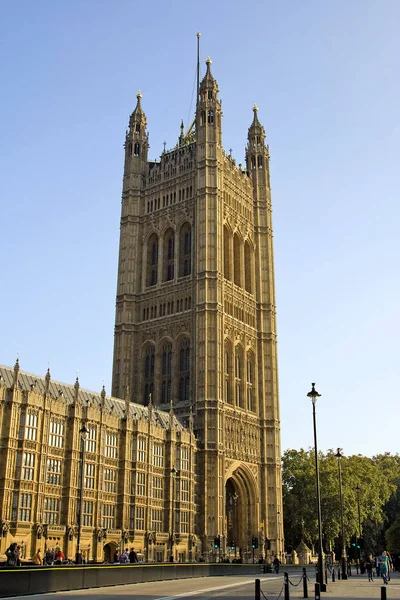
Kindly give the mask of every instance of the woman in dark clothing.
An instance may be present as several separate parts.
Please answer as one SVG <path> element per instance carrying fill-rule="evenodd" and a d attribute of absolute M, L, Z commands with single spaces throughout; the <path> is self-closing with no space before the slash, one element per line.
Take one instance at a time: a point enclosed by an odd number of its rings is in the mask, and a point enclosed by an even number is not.
<path fill-rule="evenodd" d="M 370 557 L 366 560 L 365 565 L 367 572 L 369 581 L 373 581 L 373 570 L 375 563 L 375 562 L 372 556 L 368 556 Z"/>

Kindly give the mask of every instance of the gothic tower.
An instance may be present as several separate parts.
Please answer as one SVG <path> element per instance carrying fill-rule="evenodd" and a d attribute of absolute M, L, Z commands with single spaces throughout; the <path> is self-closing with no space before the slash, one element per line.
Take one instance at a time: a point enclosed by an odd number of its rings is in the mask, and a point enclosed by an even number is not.
<path fill-rule="evenodd" d="M 274 276 L 268 147 L 265 143 L 265 131 L 259 121 L 257 107 L 248 134 L 245 168 L 224 152 L 222 144 L 222 110 L 217 83 L 211 72 L 211 59 L 206 59 L 207 71 L 199 87 L 195 120 L 185 134 L 183 126 L 175 148 L 162 153 L 159 161 L 147 161 L 148 137 L 140 93 L 126 133 L 113 370 L 113 396 L 124 398 L 129 389 L 133 401 L 172 411 L 184 422 L 192 418 L 197 439 L 197 509 L 196 532 L 201 537 L 203 554 L 210 554 L 215 536 L 220 536 L 222 553 L 241 553 L 245 559 L 253 536 L 258 539 L 261 555 L 283 553 L 283 535 Z"/>

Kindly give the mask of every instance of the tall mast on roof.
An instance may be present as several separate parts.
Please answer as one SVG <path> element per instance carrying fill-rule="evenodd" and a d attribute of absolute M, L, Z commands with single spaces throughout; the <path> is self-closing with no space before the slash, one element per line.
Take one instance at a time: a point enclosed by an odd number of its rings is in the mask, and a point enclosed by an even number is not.
<path fill-rule="evenodd" d="M 196 108 L 196 112 L 199 98 L 199 90 L 200 80 L 199 82 L 200 74 L 200 38 L 201 34 L 199 31 L 197 34 L 197 87 Z"/>

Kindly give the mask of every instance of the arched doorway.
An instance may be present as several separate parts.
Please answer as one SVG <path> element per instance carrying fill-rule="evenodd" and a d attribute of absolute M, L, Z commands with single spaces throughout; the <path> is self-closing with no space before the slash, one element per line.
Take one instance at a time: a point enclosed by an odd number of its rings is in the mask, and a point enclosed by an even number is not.
<path fill-rule="evenodd" d="M 115 563 L 114 558 L 118 547 L 117 543 L 113 542 L 110 542 L 103 546 L 104 558 L 104 562 L 111 563 Z"/>
<path fill-rule="evenodd" d="M 226 554 L 231 560 L 235 559 L 242 559 L 247 562 L 251 557 L 251 540 L 252 536 L 258 536 L 259 510 L 259 496 L 257 484 L 252 474 L 247 468 L 237 462 L 227 475 L 228 475 L 225 486 L 225 516 Z"/>

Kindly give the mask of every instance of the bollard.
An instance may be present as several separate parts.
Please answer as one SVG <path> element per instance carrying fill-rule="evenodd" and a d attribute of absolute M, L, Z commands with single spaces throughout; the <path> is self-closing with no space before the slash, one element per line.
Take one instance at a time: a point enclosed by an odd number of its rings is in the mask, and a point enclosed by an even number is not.
<path fill-rule="evenodd" d="M 332 582 L 335 582 L 335 570 L 333 567 L 332 572 Z"/>
<path fill-rule="evenodd" d="M 342 579 L 341 578 L 341 569 L 339 565 L 338 572 L 338 580 Z"/>
<path fill-rule="evenodd" d="M 308 598 L 308 593 L 307 576 L 306 569 L 307 568 L 303 567 L 303 598 Z"/>
<path fill-rule="evenodd" d="M 261 600 L 260 583 L 260 579 L 255 579 L 255 600 Z"/>
<path fill-rule="evenodd" d="M 315 600 L 320 600 L 320 585 L 319 583 L 315 583 Z"/>
<path fill-rule="evenodd" d="M 286 600 L 290 600 L 289 587 L 289 577 L 287 572 L 284 572 L 284 599 Z"/>
<path fill-rule="evenodd" d="M 325 582 L 328 583 L 328 571 L 326 567 L 325 570 Z"/>
<path fill-rule="evenodd" d="M 387 588 L 384 586 L 382 586 L 381 589 L 381 600 L 386 600 L 387 597 L 386 592 Z"/>

